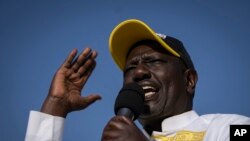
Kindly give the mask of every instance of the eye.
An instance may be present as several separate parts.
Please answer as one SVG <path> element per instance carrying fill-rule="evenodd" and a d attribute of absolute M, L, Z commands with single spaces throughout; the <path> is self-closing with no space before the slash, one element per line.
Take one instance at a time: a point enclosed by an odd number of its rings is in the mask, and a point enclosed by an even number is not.
<path fill-rule="evenodd" d="M 162 59 L 151 59 L 146 61 L 148 62 L 146 63 L 157 63 L 155 64 L 160 63 L 167 63 L 167 61 Z"/>
<path fill-rule="evenodd" d="M 129 66 L 127 67 L 126 67 L 124 71 L 124 75 L 128 74 L 130 72 L 137 67 L 135 66 Z"/>

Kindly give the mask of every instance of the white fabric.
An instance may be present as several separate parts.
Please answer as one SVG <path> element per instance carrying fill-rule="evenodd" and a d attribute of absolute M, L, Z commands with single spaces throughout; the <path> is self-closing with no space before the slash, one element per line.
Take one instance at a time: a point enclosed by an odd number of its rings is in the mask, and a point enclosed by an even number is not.
<path fill-rule="evenodd" d="M 162 132 L 158 132 L 154 131 L 151 136 L 170 136 L 168 137 L 175 136 L 178 132 L 182 131 L 195 132 L 204 132 L 205 134 L 204 138 L 202 139 L 205 141 L 229 141 L 230 134 L 229 133 L 229 126 L 235 124 L 245 124 L 250 125 L 250 118 L 243 116 L 232 114 L 211 114 L 200 116 L 194 111 L 191 111 L 178 115 L 165 119 L 162 123 Z M 160 141 L 163 139 L 153 139 L 156 141 Z"/>
<path fill-rule="evenodd" d="M 162 123 L 162 132 L 153 131 L 152 136 L 156 136 L 159 135 L 169 137 L 167 136 L 172 136 L 176 135 L 180 131 L 184 131 L 182 130 L 193 132 L 204 132 L 205 134 L 203 141 L 229 141 L 229 125 L 236 124 L 245 124 L 250 125 L 250 118 L 238 115 L 232 114 L 211 114 L 200 116 L 194 111 L 191 111 L 178 115 L 165 119 Z M 65 118 L 57 117 L 42 113 L 41 112 L 31 111 L 30 114 L 29 121 L 25 141 L 61 141 L 62 139 L 64 124 Z M 152 141 L 162 141 L 164 140 L 158 139 L 152 139 Z"/>
<path fill-rule="evenodd" d="M 61 117 L 54 116 L 40 112 L 32 111 L 30 113 L 28 125 L 26 134 L 25 141 L 61 141 L 62 139 L 63 131 L 64 127 L 64 123 L 65 119 Z"/>

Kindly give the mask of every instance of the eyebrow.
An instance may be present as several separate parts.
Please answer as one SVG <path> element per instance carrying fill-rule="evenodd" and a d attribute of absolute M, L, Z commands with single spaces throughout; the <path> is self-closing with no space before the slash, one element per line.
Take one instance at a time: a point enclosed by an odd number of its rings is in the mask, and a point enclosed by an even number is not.
<path fill-rule="evenodd" d="M 140 59 L 144 60 L 148 60 L 158 58 L 160 58 L 158 57 L 163 55 L 159 54 L 155 54 L 158 52 L 148 52 L 150 53 L 145 53 L 140 56 L 138 56 L 131 58 L 129 62 L 125 64 L 128 65 L 132 65 L 137 64 Z M 166 58 L 165 56 L 164 59 Z"/>

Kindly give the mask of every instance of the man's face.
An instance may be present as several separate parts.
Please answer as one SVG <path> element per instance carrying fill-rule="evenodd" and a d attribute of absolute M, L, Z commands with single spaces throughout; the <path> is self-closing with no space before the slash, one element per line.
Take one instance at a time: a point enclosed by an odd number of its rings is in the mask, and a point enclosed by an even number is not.
<path fill-rule="evenodd" d="M 144 113 L 138 118 L 142 124 L 148 124 L 148 122 L 154 122 L 163 120 L 165 118 L 175 115 L 180 114 L 186 111 L 191 110 L 190 104 L 191 98 L 187 93 L 186 88 L 185 67 L 180 59 L 170 54 L 157 43 L 149 43 L 145 44 L 142 44 L 135 47 L 130 51 L 128 55 L 124 72 L 124 84 L 135 82 L 142 86 L 144 90 L 145 94 L 145 107 L 147 107 Z"/>

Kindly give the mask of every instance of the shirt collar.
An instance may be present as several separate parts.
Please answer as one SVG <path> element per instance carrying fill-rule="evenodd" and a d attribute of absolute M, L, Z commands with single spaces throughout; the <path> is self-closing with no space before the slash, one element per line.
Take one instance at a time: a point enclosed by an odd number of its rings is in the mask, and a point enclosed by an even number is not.
<path fill-rule="evenodd" d="M 199 117 L 197 113 L 196 112 L 192 110 L 193 111 L 190 111 L 177 115 L 164 119 L 162 123 L 162 132 L 165 132 L 177 130 L 186 126 L 192 122 Z"/>

